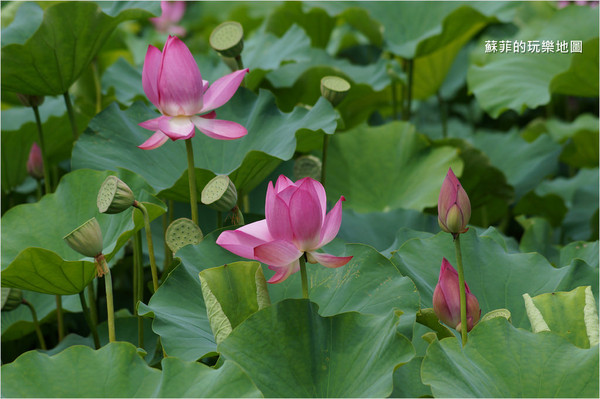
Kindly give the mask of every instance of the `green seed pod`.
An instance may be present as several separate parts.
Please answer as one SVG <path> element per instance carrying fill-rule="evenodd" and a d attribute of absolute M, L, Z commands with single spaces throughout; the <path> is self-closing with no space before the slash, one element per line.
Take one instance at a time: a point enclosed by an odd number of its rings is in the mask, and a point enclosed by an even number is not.
<path fill-rule="evenodd" d="M 2 287 L 1 290 L 2 304 L 1 309 L 3 311 L 10 311 L 18 307 L 22 303 L 23 299 L 22 292 L 20 289 L 14 288 Z"/>
<path fill-rule="evenodd" d="M 322 167 L 322 163 L 320 159 L 315 156 L 311 155 L 303 155 L 296 159 L 294 163 L 293 170 L 294 180 L 298 180 L 306 177 L 310 177 L 320 182 Z"/>
<path fill-rule="evenodd" d="M 24 106 L 29 107 L 37 107 L 43 104 L 45 98 L 44 96 L 34 95 L 29 95 L 18 93 L 16 93 L 16 95 L 19 100 Z"/>
<path fill-rule="evenodd" d="M 237 191 L 233 183 L 227 175 L 219 175 L 209 181 L 202 191 L 201 196 L 201 202 L 204 204 L 217 211 L 227 212 L 233 209 L 237 204 Z"/>
<path fill-rule="evenodd" d="M 174 254 L 180 249 L 187 245 L 196 245 L 202 240 L 203 234 L 201 230 L 192 220 L 185 218 L 179 218 L 172 222 L 167 229 L 165 236 L 165 242 Z"/>
<path fill-rule="evenodd" d="M 96 218 L 91 218 L 83 224 L 64 237 L 63 238 L 72 249 L 85 256 L 91 257 L 95 257 L 101 254 L 103 249 L 102 238 L 102 232 Z"/>
<path fill-rule="evenodd" d="M 97 205 L 100 213 L 115 214 L 125 211 L 133 205 L 135 200 L 132 190 L 121 180 L 115 176 L 112 175 L 107 177 L 102 184 L 97 197 Z"/>
<path fill-rule="evenodd" d="M 344 99 L 351 87 L 350 83 L 344 79 L 336 76 L 326 76 L 321 79 L 321 84 L 320 88 L 322 96 L 326 98 L 335 107 Z"/>
<path fill-rule="evenodd" d="M 221 24 L 214 29 L 211 34 L 209 40 L 211 47 L 222 55 L 226 57 L 236 58 L 240 55 L 244 47 L 243 36 L 244 33 L 242 25 L 237 22 L 232 21 L 228 21 Z"/>

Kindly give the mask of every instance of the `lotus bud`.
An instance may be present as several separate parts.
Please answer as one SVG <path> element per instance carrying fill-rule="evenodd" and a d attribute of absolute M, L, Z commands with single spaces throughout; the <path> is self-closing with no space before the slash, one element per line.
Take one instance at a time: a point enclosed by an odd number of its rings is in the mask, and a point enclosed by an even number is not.
<path fill-rule="evenodd" d="M 442 185 L 439 196 L 438 203 L 438 222 L 443 231 L 454 234 L 464 233 L 469 229 L 465 227 L 469 221 L 471 214 L 471 207 L 469 199 L 464 189 L 450 167 Z"/>
<path fill-rule="evenodd" d="M 1 290 L 2 305 L 1 308 L 2 311 L 9 311 L 13 310 L 19 306 L 23 301 L 22 290 L 15 288 L 2 287 Z"/>
<path fill-rule="evenodd" d="M 336 76 L 326 76 L 321 79 L 321 83 L 320 88 L 322 96 L 328 100 L 335 107 L 344 99 L 351 87 L 350 83 L 344 79 Z"/>
<path fill-rule="evenodd" d="M 244 47 L 244 43 L 243 38 L 244 34 L 242 25 L 237 22 L 232 21 L 228 21 L 221 24 L 214 29 L 211 34 L 209 40 L 211 47 L 225 57 L 236 58 L 240 55 Z"/>
<path fill-rule="evenodd" d="M 27 107 L 37 107 L 43 104 L 45 98 L 44 96 L 34 95 L 30 95 L 18 93 L 16 93 L 16 95 L 19 100 L 22 104 L 23 105 Z"/>
<path fill-rule="evenodd" d="M 224 212 L 228 212 L 236 207 L 237 203 L 237 191 L 233 183 L 227 175 L 219 175 L 209 181 L 202 191 L 201 196 L 201 202 L 204 204 L 217 211 Z"/>
<path fill-rule="evenodd" d="M 38 180 L 42 179 L 44 177 L 43 160 L 41 150 L 39 146 L 34 142 L 30 150 L 30 151 L 27 163 L 27 171 L 29 175 Z"/>
<path fill-rule="evenodd" d="M 134 205 L 135 199 L 132 191 L 127 184 L 115 176 L 112 175 L 107 177 L 102 184 L 97 197 L 97 205 L 100 213 L 116 214 L 124 211 Z"/>
<path fill-rule="evenodd" d="M 303 155 L 296 159 L 294 163 L 293 170 L 294 180 L 299 180 L 303 178 L 308 177 L 312 178 L 320 182 L 322 167 L 322 163 L 320 159 L 312 155 Z"/>
<path fill-rule="evenodd" d="M 433 296 L 433 309 L 438 318 L 447 325 L 460 332 L 461 326 L 459 280 L 458 273 L 447 260 L 443 257 L 438 283 L 435 288 Z M 481 310 L 477 299 L 470 291 L 468 286 L 465 281 L 467 324 L 467 331 L 470 331 L 479 320 L 481 315 Z"/>

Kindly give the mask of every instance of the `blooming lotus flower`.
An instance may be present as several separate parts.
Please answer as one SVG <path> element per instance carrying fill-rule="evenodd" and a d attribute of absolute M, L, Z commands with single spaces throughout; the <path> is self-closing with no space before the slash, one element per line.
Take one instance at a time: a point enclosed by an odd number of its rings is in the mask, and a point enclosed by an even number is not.
<path fill-rule="evenodd" d="M 30 151 L 27 163 L 27 170 L 28 174 L 38 180 L 44 178 L 43 162 L 41 150 L 39 146 L 34 142 L 30 150 Z"/>
<path fill-rule="evenodd" d="M 457 272 L 445 257 L 443 258 L 438 283 L 435 288 L 433 296 L 433 308 L 435 313 L 440 320 L 449 326 L 459 331 L 461 330 L 460 300 L 459 285 L 459 277 Z M 465 281 L 467 325 L 467 331 L 470 331 L 480 318 L 481 312 L 477 298 L 471 293 L 468 286 Z"/>
<path fill-rule="evenodd" d="M 339 257 L 315 251 L 330 242 L 336 236 L 341 224 L 342 210 L 341 203 L 346 199 L 342 196 L 330 212 L 326 214 L 326 195 L 323 186 L 311 177 L 303 178 L 295 183 L 281 174 L 274 187 L 270 181 L 266 196 L 265 213 L 266 219 L 246 225 L 236 230 L 224 231 L 217 239 L 217 244 L 239 256 L 257 260 L 266 264 L 277 273 L 267 282 L 279 283 L 300 269 L 299 258 L 305 254 L 309 263 L 319 263 L 325 267 L 336 268 L 345 265 L 352 257 Z"/>
<path fill-rule="evenodd" d="M 241 83 L 248 69 L 238 70 L 219 79 L 209 86 L 208 81 L 203 80 L 197 65 L 191 53 L 184 43 L 176 37 L 169 36 L 162 52 L 152 45 L 148 47 L 143 69 L 142 82 L 144 91 L 149 100 L 158 108 L 162 116 L 139 123 L 144 128 L 155 131 L 151 137 L 138 147 L 147 150 L 157 148 L 169 139 L 176 140 L 194 138 L 196 126 L 203 134 L 216 139 L 229 140 L 240 138 L 247 134 L 246 128 L 232 121 L 214 119 L 216 115 L 213 110 L 223 105 L 230 100 Z"/>
<path fill-rule="evenodd" d="M 186 6 L 186 1 L 161 1 L 161 9 L 162 13 L 160 17 L 154 17 L 149 19 L 154 25 L 155 29 L 159 32 L 165 33 L 169 33 L 182 36 L 186 34 L 186 30 L 182 27 L 176 25 L 182 18 L 184 14 Z"/>
<path fill-rule="evenodd" d="M 468 229 L 466 227 L 471 215 L 471 207 L 469 199 L 464 189 L 450 168 L 443 182 L 440 192 L 438 202 L 438 221 L 441 228 L 446 232 L 454 234 L 465 233 Z"/>

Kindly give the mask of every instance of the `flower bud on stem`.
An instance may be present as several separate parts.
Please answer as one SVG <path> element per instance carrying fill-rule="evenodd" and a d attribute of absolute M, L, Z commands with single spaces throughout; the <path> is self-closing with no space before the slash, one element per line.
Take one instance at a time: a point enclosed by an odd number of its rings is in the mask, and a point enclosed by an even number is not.
<path fill-rule="evenodd" d="M 150 261 L 153 283 L 154 292 L 158 291 L 158 279 L 157 268 L 154 254 L 154 250 L 151 232 L 149 215 L 144 205 L 140 202 L 136 200 L 133 205 L 141 211 L 144 219 L 145 229 L 147 242 Z"/>

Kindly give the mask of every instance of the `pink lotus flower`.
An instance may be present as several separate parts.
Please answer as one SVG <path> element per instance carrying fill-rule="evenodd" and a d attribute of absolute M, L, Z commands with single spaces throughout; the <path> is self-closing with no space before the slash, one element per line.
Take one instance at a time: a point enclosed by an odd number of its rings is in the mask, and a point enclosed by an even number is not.
<path fill-rule="evenodd" d="M 457 272 L 447 260 L 443 257 L 438 283 L 435 288 L 433 296 L 433 308 L 435 313 L 441 321 L 459 332 L 461 328 L 460 302 L 459 285 L 459 277 Z M 479 320 L 481 312 L 477 298 L 471 293 L 468 286 L 465 281 L 467 324 L 467 329 L 469 332 Z"/>
<path fill-rule="evenodd" d="M 325 267 L 336 268 L 345 265 L 352 257 L 339 257 L 315 251 L 330 242 L 336 236 L 341 224 L 343 195 L 338 201 L 331 211 L 326 214 L 326 194 L 322 185 L 311 178 L 303 178 L 295 183 L 281 174 L 274 187 L 270 181 L 266 196 L 265 213 L 266 219 L 242 227 L 236 230 L 223 232 L 216 241 L 218 245 L 242 257 L 254 259 L 269 265 L 276 273 L 268 282 L 279 283 L 300 269 L 299 258 L 305 254 L 309 263 L 319 263 Z"/>
<path fill-rule="evenodd" d="M 44 178 L 43 162 L 41 150 L 39 146 L 34 142 L 30 150 L 30 151 L 27 163 L 27 171 L 29 175 L 38 180 Z"/>
<path fill-rule="evenodd" d="M 154 25 L 155 29 L 159 32 L 172 34 L 182 36 L 186 34 L 186 30 L 182 27 L 178 26 L 177 24 L 182 18 L 184 14 L 186 6 L 186 1 L 161 1 L 161 9 L 162 13 L 160 17 L 149 18 Z"/>
<path fill-rule="evenodd" d="M 241 83 L 248 69 L 238 70 L 219 79 L 209 86 L 208 81 L 203 81 L 197 65 L 191 53 L 184 43 L 176 37 L 169 36 L 162 52 L 152 45 L 148 47 L 143 68 L 142 81 L 145 94 L 163 115 L 143 122 L 138 125 L 155 132 L 149 139 L 138 147 L 147 150 L 154 149 L 165 143 L 167 139 L 178 140 L 193 138 L 195 134 L 195 127 L 207 136 L 222 140 L 230 140 L 240 138 L 247 134 L 246 128 L 232 121 L 214 119 L 216 115 L 213 110 L 223 105 L 230 100 Z"/>
<path fill-rule="evenodd" d="M 464 189 L 450 168 L 443 182 L 440 192 L 438 202 L 438 221 L 441 228 L 446 232 L 454 234 L 465 233 L 468 229 L 466 227 L 471 215 L 471 207 L 469 199 Z"/>

